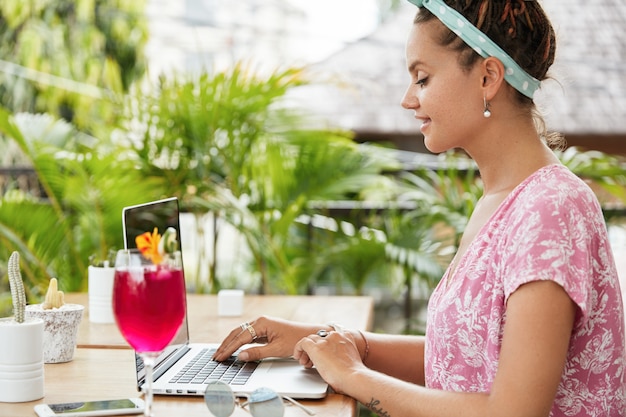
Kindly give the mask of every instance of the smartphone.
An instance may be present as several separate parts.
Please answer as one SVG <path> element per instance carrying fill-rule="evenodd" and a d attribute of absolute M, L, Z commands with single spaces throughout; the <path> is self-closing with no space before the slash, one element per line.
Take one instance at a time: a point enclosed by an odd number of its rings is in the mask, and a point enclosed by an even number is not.
<path fill-rule="evenodd" d="M 83 402 L 79 402 L 52 404 L 38 404 L 33 408 L 39 417 L 69 416 L 78 417 L 105 416 L 133 414 L 139 414 L 144 412 L 144 403 L 142 399 L 138 398 L 127 398 L 129 399 L 110 400 Z"/>

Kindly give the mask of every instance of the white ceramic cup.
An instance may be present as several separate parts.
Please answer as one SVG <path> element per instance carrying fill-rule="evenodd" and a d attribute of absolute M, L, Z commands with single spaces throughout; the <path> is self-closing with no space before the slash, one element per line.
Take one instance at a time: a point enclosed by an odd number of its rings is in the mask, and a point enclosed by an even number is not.
<path fill-rule="evenodd" d="M 0 323 L 0 402 L 26 402 L 41 399 L 44 395 L 44 370 L 43 347 L 44 321 L 38 318 L 27 318 L 24 323 L 16 323 L 13 318 L 1 318 Z"/>
<path fill-rule="evenodd" d="M 93 323 L 114 323 L 114 318 L 112 306 L 112 297 L 115 268 L 111 267 L 102 267 L 88 266 L 88 285 L 89 307 L 89 320 Z"/>

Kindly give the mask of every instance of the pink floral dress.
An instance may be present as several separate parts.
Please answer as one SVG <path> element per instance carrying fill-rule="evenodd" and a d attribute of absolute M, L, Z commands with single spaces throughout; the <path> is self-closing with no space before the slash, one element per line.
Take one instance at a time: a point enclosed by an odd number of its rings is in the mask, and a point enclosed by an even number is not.
<path fill-rule="evenodd" d="M 433 388 L 463 392 L 489 392 L 498 367 L 508 297 L 522 285 L 531 281 L 551 280 L 562 286 L 579 308 L 565 367 L 550 416 L 626 416 L 626 353 L 623 304 L 615 265 L 600 207 L 595 196 L 587 185 L 562 165 L 550 165 L 539 170 L 514 189 L 483 227 L 460 260 L 453 278 L 447 283 L 447 272 L 430 299 L 427 323 L 425 359 L 426 386 Z"/>

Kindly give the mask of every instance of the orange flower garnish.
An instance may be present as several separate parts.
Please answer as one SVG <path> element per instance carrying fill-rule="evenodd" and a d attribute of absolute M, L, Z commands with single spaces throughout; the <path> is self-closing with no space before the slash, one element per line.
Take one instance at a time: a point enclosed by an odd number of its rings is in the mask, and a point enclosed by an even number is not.
<path fill-rule="evenodd" d="M 135 241 L 138 249 L 139 249 L 143 256 L 152 261 L 152 263 L 157 265 L 161 263 L 163 259 L 163 255 L 159 252 L 159 244 L 162 236 L 158 233 L 158 229 L 159 228 L 155 227 L 152 233 L 146 232 L 136 237 Z"/>

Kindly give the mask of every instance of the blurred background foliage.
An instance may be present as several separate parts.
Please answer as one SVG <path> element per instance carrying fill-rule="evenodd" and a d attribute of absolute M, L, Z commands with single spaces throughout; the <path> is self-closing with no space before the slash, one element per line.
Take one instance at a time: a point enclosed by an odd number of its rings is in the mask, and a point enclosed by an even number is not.
<path fill-rule="evenodd" d="M 71 122 L 82 131 L 105 136 L 116 117 L 115 97 L 127 93 L 132 84 L 144 75 L 146 68 L 144 49 L 148 38 L 147 21 L 144 12 L 146 0 L 40 0 L 36 1 L 4 0 L 0 5 L 0 103 L 13 112 L 48 113 Z"/>
<path fill-rule="evenodd" d="M 0 186 L 0 317 L 11 314 L 5 263 L 13 249 L 22 254 L 22 271 L 31 302 L 38 301 L 50 277 L 57 277 L 64 291 L 85 291 L 89 258 L 105 259 L 110 251 L 122 246 L 121 210 L 124 206 L 171 196 L 179 197 L 185 217 L 182 239 L 192 242 L 193 252 L 185 251 L 185 265 L 189 291 L 215 292 L 224 287 L 237 287 L 253 293 L 383 293 L 401 302 L 404 332 L 420 331 L 411 320 L 437 283 L 456 248 L 461 232 L 483 189 L 473 163 L 461 154 L 449 153 L 433 157 L 429 166 L 407 167 L 392 148 L 354 142 L 351 132 L 324 129 L 304 111 L 290 106 L 285 97 L 292 90 L 316 81 L 304 68 L 279 69 L 268 75 L 260 75 L 243 62 L 224 72 L 206 70 L 196 74 L 170 74 L 151 80 L 146 77 L 143 50 L 148 35 L 143 11 L 144 1 L 131 0 L 0 2 L 0 65 L 13 62 L 19 65 L 0 72 L 0 147 L 4 150 L 3 165 L 11 167 Z M 564 163 L 591 183 L 606 207 L 626 201 L 626 167 L 620 157 L 571 149 L 560 154 Z M 22 180 L 30 175 L 36 178 L 25 186 Z"/>

